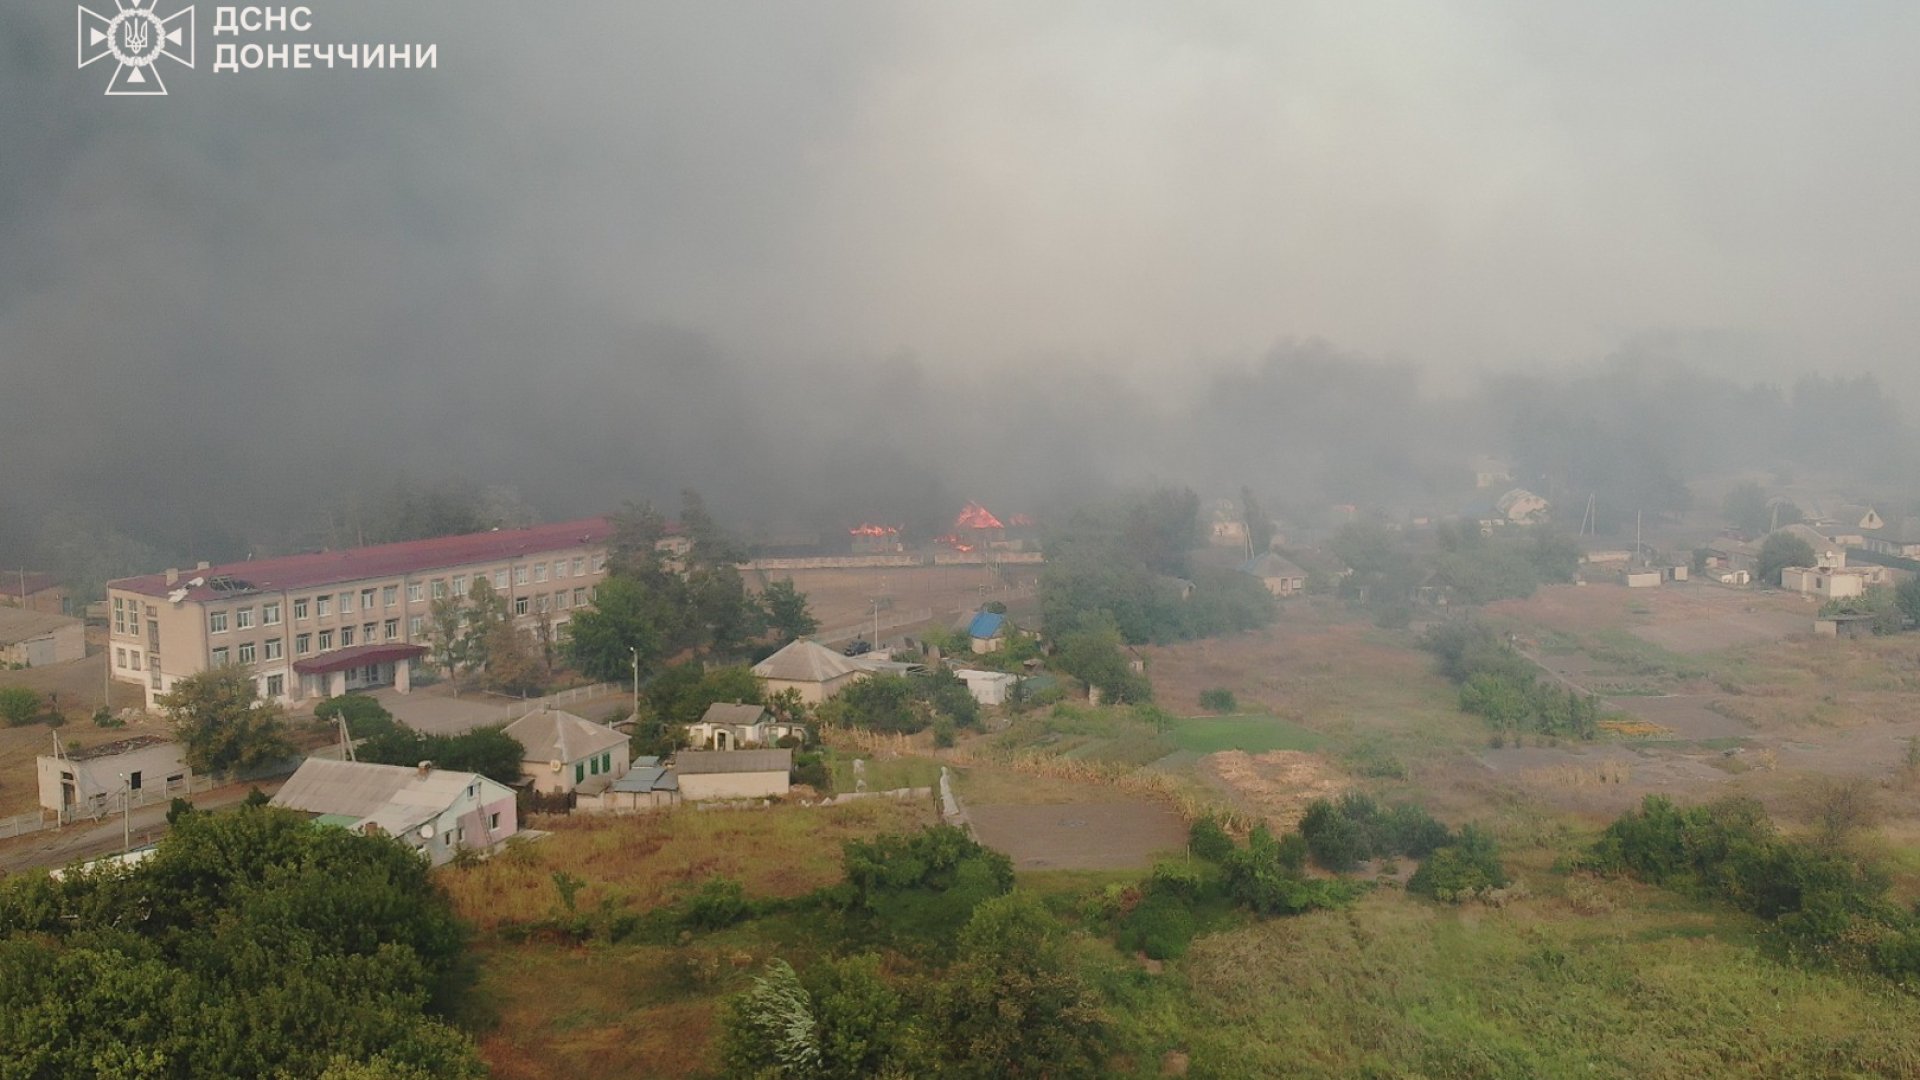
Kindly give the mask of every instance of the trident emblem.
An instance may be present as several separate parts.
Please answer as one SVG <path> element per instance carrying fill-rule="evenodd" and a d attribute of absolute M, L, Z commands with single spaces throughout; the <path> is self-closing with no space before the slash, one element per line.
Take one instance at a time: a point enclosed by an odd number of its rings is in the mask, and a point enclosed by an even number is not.
<path fill-rule="evenodd" d="M 163 59 L 194 68 L 194 7 L 188 6 L 163 19 L 156 10 L 165 0 L 113 0 L 114 15 L 102 15 L 82 5 L 78 9 L 78 66 L 83 68 L 110 56 L 118 65 L 105 91 L 108 96 L 133 95 L 162 96 L 168 93 L 159 73 Z"/>

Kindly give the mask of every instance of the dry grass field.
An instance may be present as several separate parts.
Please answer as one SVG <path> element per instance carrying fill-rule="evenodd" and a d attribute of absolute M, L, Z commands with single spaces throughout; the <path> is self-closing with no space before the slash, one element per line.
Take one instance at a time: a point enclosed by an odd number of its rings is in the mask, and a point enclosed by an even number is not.
<path fill-rule="evenodd" d="M 939 623 L 953 613 L 975 610 L 985 600 L 999 600 L 1017 612 L 1035 603 L 1039 566 L 1003 567 L 1004 573 L 982 566 L 767 571 L 769 581 L 791 576 L 797 589 L 807 595 L 809 607 L 824 632 L 859 625 L 871 618 L 874 598 L 882 598 L 882 619 L 930 608 Z M 757 575 L 749 574 L 748 587 L 756 589 L 761 585 Z"/>

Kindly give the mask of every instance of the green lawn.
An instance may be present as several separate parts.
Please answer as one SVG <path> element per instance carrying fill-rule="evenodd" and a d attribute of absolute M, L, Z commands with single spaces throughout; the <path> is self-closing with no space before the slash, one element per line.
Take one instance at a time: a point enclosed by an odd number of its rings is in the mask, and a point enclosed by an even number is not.
<path fill-rule="evenodd" d="M 1318 733 L 1276 717 L 1262 714 L 1248 715 L 1183 718 L 1167 732 L 1168 736 L 1181 750 L 1199 754 L 1230 750 L 1258 753 L 1275 750 L 1318 751 L 1326 745 L 1327 739 Z"/>

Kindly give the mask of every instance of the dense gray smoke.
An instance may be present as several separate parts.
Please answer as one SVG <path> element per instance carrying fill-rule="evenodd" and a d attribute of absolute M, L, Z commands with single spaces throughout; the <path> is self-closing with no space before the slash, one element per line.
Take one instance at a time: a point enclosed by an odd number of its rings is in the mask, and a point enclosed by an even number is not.
<path fill-rule="evenodd" d="M 1575 479 L 1628 474 L 1639 502 L 1768 417 L 1820 452 L 1823 419 L 1872 416 L 1870 453 L 1905 461 L 1905 432 L 1878 386 L 1837 382 L 1795 391 L 1798 372 L 1873 373 L 1904 392 L 1920 313 L 1910 302 L 1918 133 L 1907 66 L 1920 13 L 1729 5 L 1716 15 L 1658 5 L 1443 5 L 1384 19 L 1352 5 L 555 5 L 342 0 L 315 5 L 316 41 L 437 41 L 436 71 L 212 73 L 214 7 L 199 7 L 199 70 L 175 74 L 165 100 L 103 99 L 101 69 L 74 70 L 72 5 L 33 1 L 0 8 L 0 561 L 43 557 L 54 540 L 113 530 L 167 554 L 220 556 L 332 540 L 344 506 L 405 479 L 507 486 L 546 518 L 699 488 L 728 519 L 765 532 L 835 528 L 864 517 L 934 524 L 969 497 L 1019 511 L 1104 484 L 1178 480 L 1227 494 L 1245 483 L 1284 502 L 1403 502 L 1446 489 L 1467 454 L 1523 454 Z M 1563 415 L 1592 427 L 1574 450 L 1540 444 Z"/>

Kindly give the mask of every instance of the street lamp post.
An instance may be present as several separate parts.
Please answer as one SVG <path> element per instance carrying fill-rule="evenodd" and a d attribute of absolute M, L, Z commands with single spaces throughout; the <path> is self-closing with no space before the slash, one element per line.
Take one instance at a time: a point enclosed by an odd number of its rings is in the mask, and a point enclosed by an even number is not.
<path fill-rule="evenodd" d="M 126 773 L 122 772 L 119 775 L 123 785 L 123 853 L 130 852 L 130 822 L 131 800 L 131 787 Z"/>
<path fill-rule="evenodd" d="M 633 709 L 632 716 L 634 723 L 638 723 L 639 701 L 639 687 L 638 683 L 639 667 L 639 661 L 637 647 L 629 647 L 632 658 L 633 682 L 632 686 L 633 700 Z"/>

